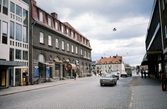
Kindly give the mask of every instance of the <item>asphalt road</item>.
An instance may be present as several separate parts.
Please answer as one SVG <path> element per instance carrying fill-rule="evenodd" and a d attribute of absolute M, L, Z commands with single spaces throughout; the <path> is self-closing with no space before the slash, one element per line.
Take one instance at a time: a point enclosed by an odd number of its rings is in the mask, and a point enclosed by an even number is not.
<path fill-rule="evenodd" d="M 64 84 L 57 86 L 50 87 L 26 92 L 19 93 L 0 97 L 0 109 L 128 109 L 130 105 L 132 90 L 131 82 L 133 79 L 132 77 L 124 78 L 120 77 L 118 81 L 116 86 L 105 86 L 101 87 L 99 81 L 100 77 L 94 76 L 90 77 L 80 78 L 75 81 L 75 80 L 68 83 L 69 84 Z"/>

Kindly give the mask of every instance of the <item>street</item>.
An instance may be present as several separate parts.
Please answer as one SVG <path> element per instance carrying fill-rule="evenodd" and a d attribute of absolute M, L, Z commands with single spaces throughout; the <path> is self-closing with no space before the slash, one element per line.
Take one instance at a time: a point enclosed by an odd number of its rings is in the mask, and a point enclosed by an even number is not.
<path fill-rule="evenodd" d="M 92 77 L 79 78 L 78 77 L 76 81 L 74 80 L 69 82 L 69 83 L 51 87 L 36 90 L 25 92 L 14 94 L 4 96 L 0 96 L 0 99 L 1 109 L 128 109 L 130 105 L 131 100 L 132 90 L 131 86 L 128 84 L 132 81 L 133 77 L 124 78 L 120 77 L 118 81 L 116 86 L 105 86 L 101 87 L 99 83 L 99 81 L 100 77 L 96 76 L 92 76 Z"/>

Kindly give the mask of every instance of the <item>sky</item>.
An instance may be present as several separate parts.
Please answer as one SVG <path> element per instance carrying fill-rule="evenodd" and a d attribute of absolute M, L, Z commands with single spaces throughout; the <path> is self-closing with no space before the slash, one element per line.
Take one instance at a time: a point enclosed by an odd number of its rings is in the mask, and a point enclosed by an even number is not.
<path fill-rule="evenodd" d="M 144 56 L 146 52 L 145 43 L 146 36 L 149 23 L 151 16 L 153 4 L 154 0 L 36 0 L 38 6 L 44 10 L 48 13 L 54 12 L 58 14 L 58 19 L 62 22 L 67 22 L 71 25 L 85 37 L 89 39 L 92 50 L 91 53 L 92 61 L 96 61 L 101 59 L 101 57 L 120 56 L 122 56 L 124 63 L 128 64 L 132 66 L 140 65 Z M 112 31 L 115 27 L 116 31 Z"/>

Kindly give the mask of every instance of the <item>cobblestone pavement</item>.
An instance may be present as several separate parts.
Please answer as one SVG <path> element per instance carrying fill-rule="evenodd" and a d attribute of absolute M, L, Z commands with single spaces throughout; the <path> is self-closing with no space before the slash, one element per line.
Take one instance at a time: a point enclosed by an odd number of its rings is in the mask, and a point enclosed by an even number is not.
<path fill-rule="evenodd" d="M 138 77 L 134 77 L 132 81 L 131 81 L 129 85 L 131 85 L 132 89 L 131 102 L 129 107 L 131 108 L 129 109 L 167 109 L 167 91 L 162 91 L 161 89 L 161 85 L 160 81 L 156 79 L 144 78 Z"/>
<path fill-rule="evenodd" d="M 162 91 L 161 89 L 161 85 L 159 80 L 155 79 L 146 78 L 142 78 L 138 76 L 134 76 L 132 81 L 129 83 L 129 87 L 131 87 L 132 92 L 131 96 L 131 100 L 129 105 L 129 109 L 167 109 L 167 91 Z M 37 85 L 23 86 L 15 87 L 11 87 L 7 89 L 0 89 L 0 96 L 3 96 L 12 94 L 16 93 L 29 91 L 39 89 L 55 86 L 55 85 L 70 84 L 68 83 L 75 81 L 73 80 L 62 80 L 64 81 L 60 81 L 47 83 Z M 116 109 L 120 109 L 118 106 L 117 108 L 113 108 Z M 84 79 L 83 77 L 82 79 Z M 104 107 L 103 109 L 105 109 Z"/>

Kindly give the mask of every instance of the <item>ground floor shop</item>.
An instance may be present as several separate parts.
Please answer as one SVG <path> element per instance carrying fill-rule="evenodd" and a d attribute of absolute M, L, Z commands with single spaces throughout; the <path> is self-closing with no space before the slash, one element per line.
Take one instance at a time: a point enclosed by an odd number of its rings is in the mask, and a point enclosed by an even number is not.
<path fill-rule="evenodd" d="M 24 73 L 25 69 L 29 70 L 28 69 L 27 67 L 23 67 L 27 64 L 23 62 L 16 62 L 12 61 L 0 60 L 0 88 L 7 88 L 11 86 L 23 85 L 25 81 L 24 75 L 25 71 Z M 14 68 L 17 67 L 19 68 Z"/>

